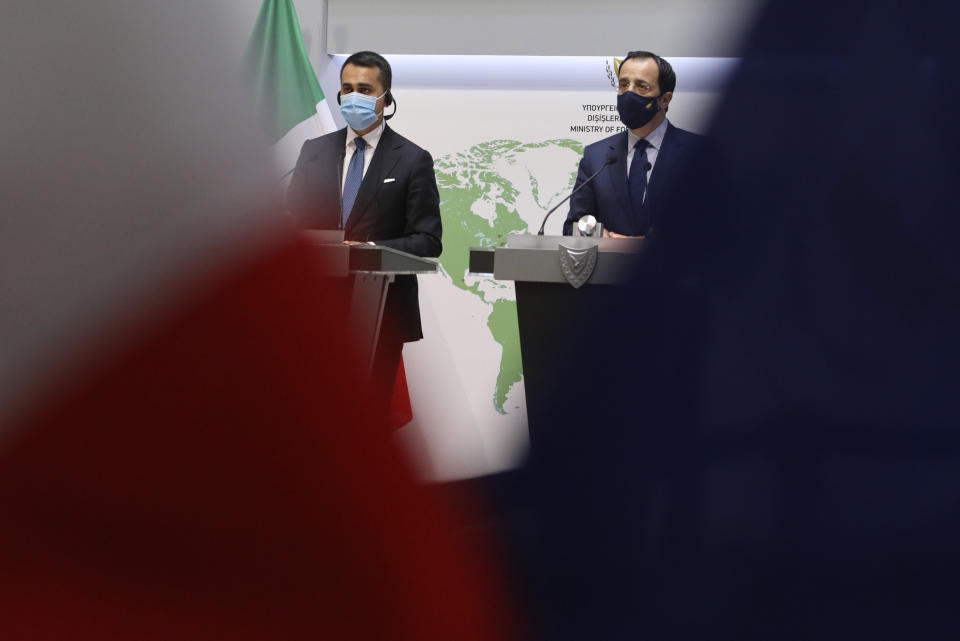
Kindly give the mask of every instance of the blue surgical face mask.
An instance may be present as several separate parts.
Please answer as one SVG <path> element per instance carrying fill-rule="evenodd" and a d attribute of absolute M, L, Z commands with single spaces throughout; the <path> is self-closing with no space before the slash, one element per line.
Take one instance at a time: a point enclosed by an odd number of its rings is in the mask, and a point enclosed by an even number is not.
<path fill-rule="evenodd" d="M 376 103 L 385 93 L 378 97 L 369 96 L 356 92 L 351 92 L 341 98 L 340 110 L 347 124 L 356 131 L 362 131 L 377 122 L 379 116 L 376 112 Z"/>
<path fill-rule="evenodd" d="M 659 110 L 658 96 L 654 97 L 645 97 L 631 91 L 627 91 L 618 96 L 618 111 L 622 122 L 629 129 L 638 129 L 649 123 Z"/>

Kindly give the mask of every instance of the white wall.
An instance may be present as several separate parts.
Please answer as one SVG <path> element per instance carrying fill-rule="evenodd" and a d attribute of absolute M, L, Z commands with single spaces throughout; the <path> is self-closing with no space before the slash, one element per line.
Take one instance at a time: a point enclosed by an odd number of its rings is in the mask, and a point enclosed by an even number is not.
<path fill-rule="evenodd" d="M 737 55 L 739 42 L 759 3 L 753 0 L 496 0 L 329 0 L 328 52 L 345 53 L 366 49 L 395 54 L 462 54 L 603 56 L 638 49 L 650 50 L 667 57 L 728 57 Z"/>
<path fill-rule="evenodd" d="M 485 3 L 474 0 L 295 0 L 306 49 L 326 95 L 334 100 L 339 84 L 339 66 L 343 61 L 328 54 L 348 54 L 365 48 L 386 54 L 602 56 L 621 55 L 632 49 L 647 49 L 668 57 L 736 57 L 739 41 L 751 24 L 760 0 L 552 0 L 491 0 Z M 232 34 L 238 62 L 251 32 L 263 0 L 214 0 L 220 7 L 226 30 Z M 396 77 L 395 87 L 427 85 L 422 80 L 408 85 L 401 74 Z M 451 76 L 447 80 L 462 87 L 471 84 L 470 79 Z M 339 110 L 333 109 L 334 120 L 343 125 Z M 681 84 L 692 79 L 681 76 Z M 504 86 L 511 84 L 506 76 Z"/>

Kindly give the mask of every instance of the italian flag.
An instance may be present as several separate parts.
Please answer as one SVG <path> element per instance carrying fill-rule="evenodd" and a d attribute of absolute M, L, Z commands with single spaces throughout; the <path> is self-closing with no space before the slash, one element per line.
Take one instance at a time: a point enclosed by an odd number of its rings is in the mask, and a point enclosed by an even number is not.
<path fill-rule="evenodd" d="M 299 22 L 292 0 L 265 0 L 260 11 L 245 53 L 246 68 L 254 87 L 258 106 L 272 139 L 278 141 L 273 145 L 278 172 L 285 174 L 293 169 L 304 141 L 333 131 L 337 128 L 322 90 L 304 46 Z"/>

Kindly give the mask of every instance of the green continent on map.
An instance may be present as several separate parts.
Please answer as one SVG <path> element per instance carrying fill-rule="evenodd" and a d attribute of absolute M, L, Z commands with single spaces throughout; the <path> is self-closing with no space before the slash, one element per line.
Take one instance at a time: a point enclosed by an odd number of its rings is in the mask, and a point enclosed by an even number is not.
<path fill-rule="evenodd" d="M 501 299 L 493 302 L 493 310 L 488 318 L 487 324 L 495 341 L 501 345 L 503 349 L 500 368 L 497 378 L 494 396 L 494 405 L 498 412 L 502 414 L 506 413 L 504 407 L 509 389 L 522 379 L 522 366 L 519 337 L 516 302 Z"/>
<path fill-rule="evenodd" d="M 475 294 L 479 295 L 476 283 L 471 287 L 466 285 L 465 281 L 469 260 L 469 248 L 474 247 L 485 247 L 502 245 L 511 231 L 522 231 L 527 227 L 515 210 L 509 210 L 501 203 L 496 204 L 496 219 L 490 221 L 471 212 L 470 207 L 472 203 L 483 198 L 478 189 L 454 187 L 440 187 L 441 208 L 443 225 L 443 251 L 440 257 L 441 264 L 456 286 Z"/>
<path fill-rule="evenodd" d="M 502 246 L 511 232 L 529 232 L 529 226 L 518 210 L 518 200 L 525 194 L 530 195 L 526 207 L 535 218 L 542 215 L 559 193 L 542 193 L 542 178 L 525 161 L 532 154 L 568 155 L 571 159 L 570 182 L 561 192 L 571 187 L 576 173 L 576 159 L 583 153 L 583 144 L 576 140 L 558 140 L 535 143 L 525 143 L 513 140 L 494 140 L 475 145 L 468 150 L 439 158 L 435 164 L 443 226 L 443 251 L 439 259 L 441 266 L 456 287 L 477 297 L 490 308 L 487 326 L 493 338 L 502 348 L 501 361 L 493 392 L 493 403 L 497 413 L 506 414 L 505 403 L 511 388 L 522 380 L 522 371 L 516 308 L 512 287 L 506 287 L 490 278 L 467 275 L 470 247 L 489 247 Z M 555 177 L 557 173 L 548 169 L 546 178 Z M 505 178 L 504 173 L 509 173 L 512 179 Z"/>

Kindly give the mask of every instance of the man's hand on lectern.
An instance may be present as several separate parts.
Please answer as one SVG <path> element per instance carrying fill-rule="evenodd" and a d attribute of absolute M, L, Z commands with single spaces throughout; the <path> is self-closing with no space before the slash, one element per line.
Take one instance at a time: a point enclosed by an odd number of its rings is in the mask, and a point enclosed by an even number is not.
<path fill-rule="evenodd" d="M 602 234 L 604 238 L 644 238 L 644 235 L 634 236 L 630 236 L 621 234 L 604 229 Z"/>

